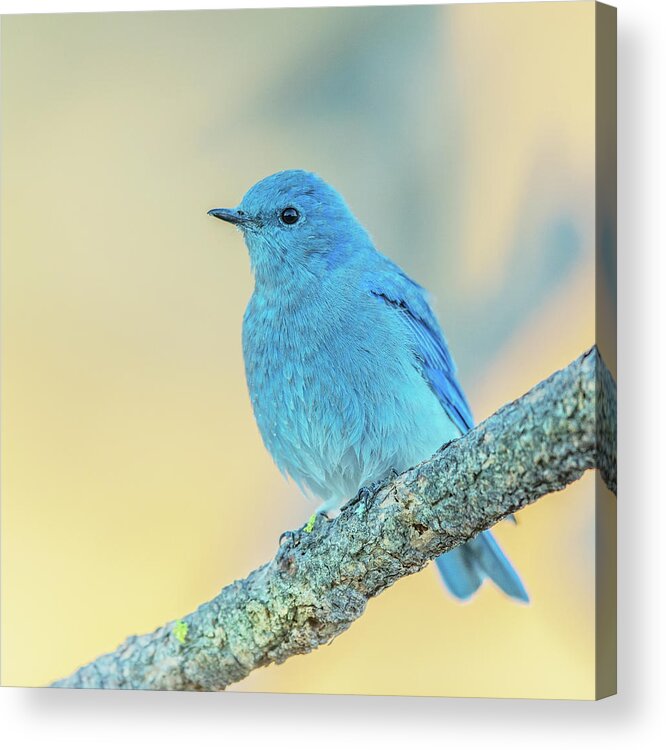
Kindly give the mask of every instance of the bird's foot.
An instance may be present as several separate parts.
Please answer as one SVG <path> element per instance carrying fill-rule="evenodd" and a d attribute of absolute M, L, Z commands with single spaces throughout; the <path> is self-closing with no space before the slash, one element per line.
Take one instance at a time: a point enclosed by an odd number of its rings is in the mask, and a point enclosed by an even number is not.
<path fill-rule="evenodd" d="M 361 487 L 355 496 L 348 500 L 346 504 L 341 508 L 341 512 L 347 508 L 354 505 L 358 505 L 359 511 L 363 511 L 370 500 L 375 496 L 377 492 L 385 483 L 388 478 L 390 480 L 399 475 L 395 470 L 391 470 L 391 474 L 385 479 L 377 481 L 369 485 Z"/>
<path fill-rule="evenodd" d="M 290 545 L 294 540 L 297 535 L 298 531 L 289 530 L 285 530 L 287 531 L 283 531 L 279 538 L 278 545 L 281 547 L 287 541 Z"/>
<path fill-rule="evenodd" d="M 358 503 L 364 505 L 373 497 L 376 490 L 375 484 L 368 486 L 364 486 L 360 488 L 356 496 L 352 499 L 352 503 Z"/>

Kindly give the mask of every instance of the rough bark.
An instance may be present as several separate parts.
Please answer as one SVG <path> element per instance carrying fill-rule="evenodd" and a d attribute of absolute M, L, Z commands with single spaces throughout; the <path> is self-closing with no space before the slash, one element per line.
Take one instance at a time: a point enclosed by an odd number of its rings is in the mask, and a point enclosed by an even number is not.
<path fill-rule="evenodd" d="M 335 520 L 318 517 L 312 530 L 287 534 L 275 559 L 221 590 L 219 595 L 179 621 L 170 622 L 150 634 L 130 637 L 114 652 L 102 656 L 53 685 L 60 687 L 192 690 L 219 690 L 240 680 L 256 668 L 314 650 L 342 633 L 363 613 L 366 603 L 400 578 L 420 571 L 429 561 L 545 495 L 569 485 L 589 469 L 597 468 L 612 491 L 616 488 L 615 457 L 616 407 L 615 385 L 595 347 L 515 401 L 506 405 L 468 434 L 442 448 L 428 460 L 350 501 Z"/>

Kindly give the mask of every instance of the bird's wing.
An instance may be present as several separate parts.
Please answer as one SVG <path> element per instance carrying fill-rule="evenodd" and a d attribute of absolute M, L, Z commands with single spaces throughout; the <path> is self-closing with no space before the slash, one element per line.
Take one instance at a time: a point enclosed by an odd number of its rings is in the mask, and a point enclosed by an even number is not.
<path fill-rule="evenodd" d="M 372 280 L 367 283 L 370 292 L 390 306 L 403 316 L 412 335 L 416 359 L 421 373 L 447 413 L 463 434 L 473 428 L 473 418 L 470 407 L 456 377 L 455 366 L 443 334 L 427 300 L 427 292 L 403 273 L 397 266 L 387 260 L 384 272 L 372 275 Z"/>

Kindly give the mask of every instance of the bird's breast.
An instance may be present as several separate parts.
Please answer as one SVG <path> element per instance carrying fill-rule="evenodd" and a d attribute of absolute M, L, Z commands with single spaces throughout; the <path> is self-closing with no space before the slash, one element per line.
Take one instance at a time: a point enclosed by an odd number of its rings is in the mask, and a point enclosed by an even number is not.
<path fill-rule="evenodd" d="M 418 371 L 402 326 L 382 313 L 391 312 L 372 298 L 351 301 L 329 301 L 312 295 L 293 305 L 270 304 L 255 296 L 247 307 L 243 327 L 243 347 L 247 380 L 255 417 L 265 444 L 279 467 L 318 496 L 346 498 L 363 484 L 383 477 L 391 468 L 402 469 L 427 456 L 446 439 L 446 416 Z"/>
<path fill-rule="evenodd" d="M 259 300 L 252 300 L 244 317 L 243 334 L 243 348 L 247 381 L 257 421 L 268 445 L 274 439 L 292 443 L 295 450 L 315 441 L 312 434 L 333 429 L 334 414 L 346 413 L 347 429 L 351 431 L 359 416 L 348 405 L 361 399 L 357 377 L 359 370 L 367 370 L 370 362 L 363 363 L 363 343 L 354 332 L 354 326 L 341 310 L 321 299 L 306 298 L 291 306 L 265 303 Z"/>

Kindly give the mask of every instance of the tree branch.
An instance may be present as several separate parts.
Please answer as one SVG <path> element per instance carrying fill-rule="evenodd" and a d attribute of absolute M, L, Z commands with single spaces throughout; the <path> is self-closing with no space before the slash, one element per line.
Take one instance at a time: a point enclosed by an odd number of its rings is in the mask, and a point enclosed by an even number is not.
<path fill-rule="evenodd" d="M 116 651 L 102 656 L 53 685 L 60 687 L 192 690 L 219 690 L 242 679 L 256 668 L 314 650 L 344 632 L 364 611 L 366 603 L 400 578 L 420 571 L 428 562 L 546 494 L 563 488 L 588 470 L 597 467 L 610 489 L 616 492 L 616 385 L 595 347 L 460 438 L 444 446 L 428 460 L 349 502 L 335 520 L 318 517 L 310 534 L 302 530 L 286 536 L 275 559 L 251 573 L 246 579 L 234 582 L 181 621 L 168 623 L 150 634 L 128 638 Z"/>

